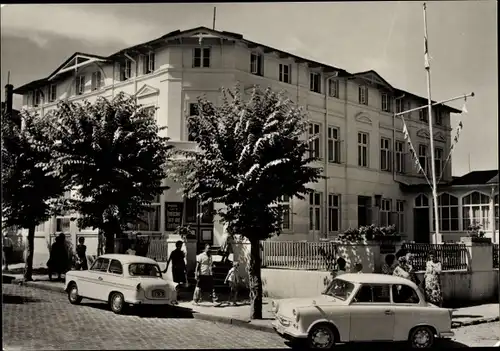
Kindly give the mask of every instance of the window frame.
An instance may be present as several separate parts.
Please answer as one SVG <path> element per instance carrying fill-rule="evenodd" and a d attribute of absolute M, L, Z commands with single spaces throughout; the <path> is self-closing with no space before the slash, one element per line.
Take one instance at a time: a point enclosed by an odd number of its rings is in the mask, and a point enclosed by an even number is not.
<path fill-rule="evenodd" d="M 341 147 L 340 132 L 340 128 L 336 126 L 330 125 L 328 127 L 327 143 L 328 163 L 339 164 L 341 163 Z"/>
<path fill-rule="evenodd" d="M 254 75 L 261 76 L 263 76 L 264 68 L 264 56 L 262 53 L 256 52 L 255 51 L 250 53 L 250 73 Z"/>
<path fill-rule="evenodd" d="M 462 227 L 464 231 L 467 231 L 469 226 L 475 223 L 482 225 L 482 230 L 490 230 L 491 225 L 490 222 L 490 196 L 476 190 L 464 195 L 461 200 L 462 212 Z M 473 195 L 477 193 L 479 196 L 479 203 L 472 203 Z M 479 217 L 473 216 L 475 207 L 480 215 Z M 483 197 L 487 198 L 486 199 L 486 203 L 481 202 Z M 466 203 L 466 199 L 470 198 L 470 203 Z"/>
<path fill-rule="evenodd" d="M 96 71 L 91 73 L 91 91 L 93 91 L 100 90 L 103 86 L 103 79 L 102 72 L 100 71 Z"/>
<path fill-rule="evenodd" d="M 404 111 L 403 110 L 404 103 L 403 99 L 396 99 L 395 101 L 395 105 L 396 113 L 400 113 Z"/>
<path fill-rule="evenodd" d="M 55 102 L 57 99 L 57 84 L 50 84 L 49 87 L 48 92 L 49 102 Z"/>
<path fill-rule="evenodd" d="M 108 271 L 111 260 L 111 259 L 103 257 L 98 257 L 93 263 L 91 267 L 90 266 L 89 271 L 104 273 L 107 273 Z M 104 261 L 107 260 L 108 262 L 106 268 L 103 270 L 96 270 L 95 267 L 99 261 Z"/>
<path fill-rule="evenodd" d="M 444 172 L 443 166 L 444 158 L 443 160 L 444 153 L 444 149 L 439 147 L 436 147 L 434 151 L 435 155 L 434 159 L 435 161 L 435 173 L 437 178 L 441 177 Z"/>
<path fill-rule="evenodd" d="M 280 63 L 279 66 L 279 81 L 284 83 L 291 84 L 292 84 L 292 80 L 291 73 L 292 68 L 291 64 Z M 284 71 L 286 71 L 285 68 L 287 69 L 287 72 Z"/>
<path fill-rule="evenodd" d="M 341 194 L 335 193 L 329 193 L 328 196 L 328 233 L 338 233 L 342 230 L 341 213 Z M 337 228 L 333 228 L 333 224 L 332 219 L 336 217 L 337 224 Z M 335 198 L 337 203 L 335 206 Z M 336 212 L 336 216 L 332 215 Z"/>
<path fill-rule="evenodd" d="M 309 232 L 321 232 L 323 224 L 323 218 L 322 214 L 323 210 L 322 202 L 323 192 L 314 191 L 309 193 Z"/>
<path fill-rule="evenodd" d="M 309 81 L 310 81 L 310 85 L 309 90 L 316 93 L 321 94 L 322 89 L 321 78 L 322 77 L 320 72 L 310 72 Z"/>
<path fill-rule="evenodd" d="M 329 97 L 339 98 L 339 90 L 340 86 L 339 81 L 338 79 L 329 79 L 328 88 L 328 93 Z"/>
<path fill-rule="evenodd" d="M 288 195 L 284 195 L 277 199 L 277 205 L 282 207 L 283 214 L 282 215 L 282 230 L 285 231 L 291 231 L 292 229 L 292 222 L 293 224 L 292 215 L 292 197 L 286 196 Z M 288 221 L 285 221 L 285 218 L 288 218 Z"/>
<path fill-rule="evenodd" d="M 429 120 L 428 115 L 428 110 L 427 108 L 423 108 L 419 110 L 419 121 L 423 122 L 428 123 Z"/>
<path fill-rule="evenodd" d="M 123 276 L 124 274 L 123 264 L 118 260 L 116 259 L 111 259 L 109 263 L 107 273 L 112 274 L 116 276 Z M 120 264 L 121 272 L 121 273 L 112 272 L 111 270 L 111 266 L 113 263 L 114 262 L 118 262 Z"/>
<path fill-rule="evenodd" d="M 43 104 L 42 92 L 41 89 L 35 89 L 33 95 L 33 105 L 36 107 Z"/>
<path fill-rule="evenodd" d="M 368 132 L 358 131 L 358 167 L 367 168 L 369 168 L 369 134 Z M 366 135 L 366 141 L 364 141 L 365 137 Z M 363 151 L 365 151 L 365 153 L 363 156 Z"/>
<path fill-rule="evenodd" d="M 419 144 L 418 147 L 418 159 L 423 171 L 427 173 L 429 165 L 428 164 L 428 152 L 429 148 L 428 145 L 424 144 Z M 422 163 L 423 160 L 423 165 Z"/>
<path fill-rule="evenodd" d="M 420 305 L 421 300 L 419 295 L 417 291 L 410 286 L 406 284 L 391 284 L 390 288 L 390 292 L 391 304 L 398 305 Z M 406 302 L 402 303 L 394 301 L 394 289 L 398 290 L 397 289 L 397 286 L 403 286 L 413 291 L 413 295 L 417 297 L 419 301 L 415 302 Z"/>
<path fill-rule="evenodd" d="M 154 51 L 150 51 L 145 55 L 143 57 L 143 74 L 149 74 L 154 72 L 156 67 L 156 54 Z"/>
<path fill-rule="evenodd" d="M 364 105 L 368 105 L 368 87 L 365 85 L 359 85 L 358 88 L 358 100 L 359 104 Z"/>
<path fill-rule="evenodd" d="M 205 47 L 207 46 L 203 47 L 199 47 L 193 48 L 193 57 L 192 68 L 210 68 L 211 66 L 211 47 Z M 199 60 L 199 65 L 195 65 L 197 60 Z M 197 56 L 197 51 L 199 51 L 199 56 Z"/>
<path fill-rule="evenodd" d="M 381 137 L 380 140 L 380 170 L 382 171 L 391 172 L 392 170 L 392 140 L 389 138 L 385 137 Z M 384 168 L 383 161 L 384 161 L 384 159 L 386 164 Z"/>
<path fill-rule="evenodd" d="M 443 124 L 443 114 L 444 112 L 440 109 L 436 109 L 435 112 L 435 119 L 434 121 L 436 126 L 442 126 Z"/>
<path fill-rule="evenodd" d="M 309 143 L 309 157 L 314 157 L 320 160 L 322 159 L 322 146 L 321 148 L 322 142 L 322 127 L 321 123 L 317 122 L 309 122 L 308 129 L 308 139 L 314 136 L 318 135 L 318 137 L 314 140 L 310 142 Z"/>
<path fill-rule="evenodd" d="M 146 224 L 139 221 L 130 225 L 132 231 L 136 231 L 144 233 L 157 233 L 161 232 L 161 194 L 157 194 L 155 199 L 148 205 L 153 210 L 147 210 L 139 216 L 143 219 L 145 219 L 141 217 L 147 215 L 147 229 L 140 226 L 145 226 Z M 156 218 L 154 217 L 156 214 Z M 157 225 L 157 229 L 155 229 Z"/>
<path fill-rule="evenodd" d="M 441 232 L 456 232 L 460 230 L 460 203 L 459 198 L 451 194 L 445 192 L 438 195 L 438 206 L 439 226 Z M 432 211 L 431 219 L 433 231 L 436 231 L 435 224 L 435 218 L 434 211 Z M 448 205 L 443 205 L 445 195 L 448 196 Z M 456 218 L 453 218 L 452 209 L 455 209 L 456 214 Z M 444 224 L 446 220 L 449 228 L 444 230 Z M 456 200 L 456 204 L 452 204 L 452 199 Z M 444 218 L 445 211 L 447 211 L 447 218 Z M 456 223 L 456 227 L 452 227 L 454 223 Z"/>
<path fill-rule="evenodd" d="M 405 169 L 406 167 L 405 163 L 406 159 L 405 154 L 406 156 L 405 147 L 405 143 L 404 141 L 396 140 L 395 143 L 395 171 L 400 174 L 405 174 L 406 170 Z"/>
<path fill-rule="evenodd" d="M 361 305 L 391 305 L 392 301 L 391 296 L 390 290 L 391 292 L 391 284 L 377 283 L 361 283 L 355 294 L 351 300 L 350 304 Z M 387 297 L 388 301 L 380 301 L 374 302 L 374 291 L 373 287 L 375 286 L 380 287 L 382 292 L 383 291 L 385 287 L 388 292 Z M 360 302 L 356 301 L 358 294 L 361 292 L 364 287 L 369 287 L 371 292 L 371 300 L 373 300 L 368 302 L 364 301 Z"/>
<path fill-rule="evenodd" d="M 405 213 L 404 209 L 405 201 L 403 200 L 396 200 L 396 204 L 397 222 L 396 227 L 398 231 L 399 234 L 405 233 Z"/>
<path fill-rule="evenodd" d="M 388 93 L 382 93 L 381 96 L 381 107 L 382 111 L 387 112 L 391 112 L 391 108 L 390 97 Z"/>
<path fill-rule="evenodd" d="M 387 226 L 391 225 L 392 200 L 393 199 L 386 198 L 382 198 L 380 203 L 380 207 L 379 216 L 380 226 Z"/>

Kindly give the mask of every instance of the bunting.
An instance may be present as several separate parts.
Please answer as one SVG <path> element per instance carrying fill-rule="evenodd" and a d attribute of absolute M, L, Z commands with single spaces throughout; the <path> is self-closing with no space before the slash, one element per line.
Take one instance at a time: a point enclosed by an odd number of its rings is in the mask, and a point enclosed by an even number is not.
<path fill-rule="evenodd" d="M 403 131 L 404 138 L 408 145 L 409 151 L 415 166 L 415 167 L 419 173 L 420 171 L 424 176 L 428 184 L 433 188 L 432 184 L 428 178 L 426 173 L 424 169 L 423 169 L 421 165 L 417 154 L 415 150 L 411 141 L 406 123 L 402 115 L 401 117 L 403 124 L 403 128 L 402 133 Z"/>
<path fill-rule="evenodd" d="M 444 174 L 444 170 L 445 170 L 447 165 L 451 158 L 452 153 L 456 144 L 458 143 L 461 130 L 463 129 L 463 124 L 460 120 L 456 130 L 455 136 L 450 147 L 450 150 L 448 154 L 440 174 L 442 174 L 437 182 L 438 184 Z M 466 107 L 465 109 L 467 112 Z M 464 109 L 461 110 L 464 111 Z M 465 103 L 464 106 L 465 107 Z"/>

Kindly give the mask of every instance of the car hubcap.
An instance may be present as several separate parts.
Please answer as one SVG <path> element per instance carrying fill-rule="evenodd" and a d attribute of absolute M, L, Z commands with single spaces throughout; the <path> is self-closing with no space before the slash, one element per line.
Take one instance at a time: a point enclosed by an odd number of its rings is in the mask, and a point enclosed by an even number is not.
<path fill-rule="evenodd" d="M 313 334 L 313 338 L 312 338 L 314 346 L 320 348 L 329 348 L 331 343 L 331 336 L 329 332 L 323 329 L 319 329 Z"/>
<path fill-rule="evenodd" d="M 76 287 L 73 287 L 70 292 L 70 297 L 72 301 L 75 301 L 77 299 L 78 295 L 78 291 Z"/>
<path fill-rule="evenodd" d="M 116 294 L 113 300 L 113 308 L 116 310 L 120 310 L 122 306 L 123 302 L 121 296 Z"/>
<path fill-rule="evenodd" d="M 430 340 L 430 336 L 428 332 L 424 330 L 420 330 L 416 332 L 414 338 L 414 342 L 417 347 L 426 347 L 428 344 Z"/>

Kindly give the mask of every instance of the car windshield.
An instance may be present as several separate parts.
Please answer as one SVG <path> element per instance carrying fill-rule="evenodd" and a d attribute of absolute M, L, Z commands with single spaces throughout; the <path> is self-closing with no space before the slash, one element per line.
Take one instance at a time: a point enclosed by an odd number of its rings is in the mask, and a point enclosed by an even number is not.
<path fill-rule="evenodd" d="M 153 277 L 162 277 L 162 275 L 158 265 L 154 264 L 144 263 L 130 263 L 128 269 L 130 276 Z"/>
<path fill-rule="evenodd" d="M 354 289 L 355 285 L 353 283 L 337 278 L 330 283 L 323 293 L 324 295 L 328 295 L 337 298 L 341 300 L 346 300 L 350 295 Z"/>

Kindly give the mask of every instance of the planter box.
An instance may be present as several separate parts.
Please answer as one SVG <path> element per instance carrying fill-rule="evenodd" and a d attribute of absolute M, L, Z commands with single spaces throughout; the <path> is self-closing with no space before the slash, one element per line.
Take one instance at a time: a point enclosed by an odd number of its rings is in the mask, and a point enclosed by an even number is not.
<path fill-rule="evenodd" d="M 376 241 L 383 242 L 390 242 L 401 241 L 401 236 L 399 235 L 375 235 L 373 239 Z"/>
<path fill-rule="evenodd" d="M 467 237 L 461 237 L 460 240 L 461 243 L 477 243 L 490 244 L 492 243 L 492 239 L 491 238 L 481 237 L 477 237 L 469 236 Z"/>

